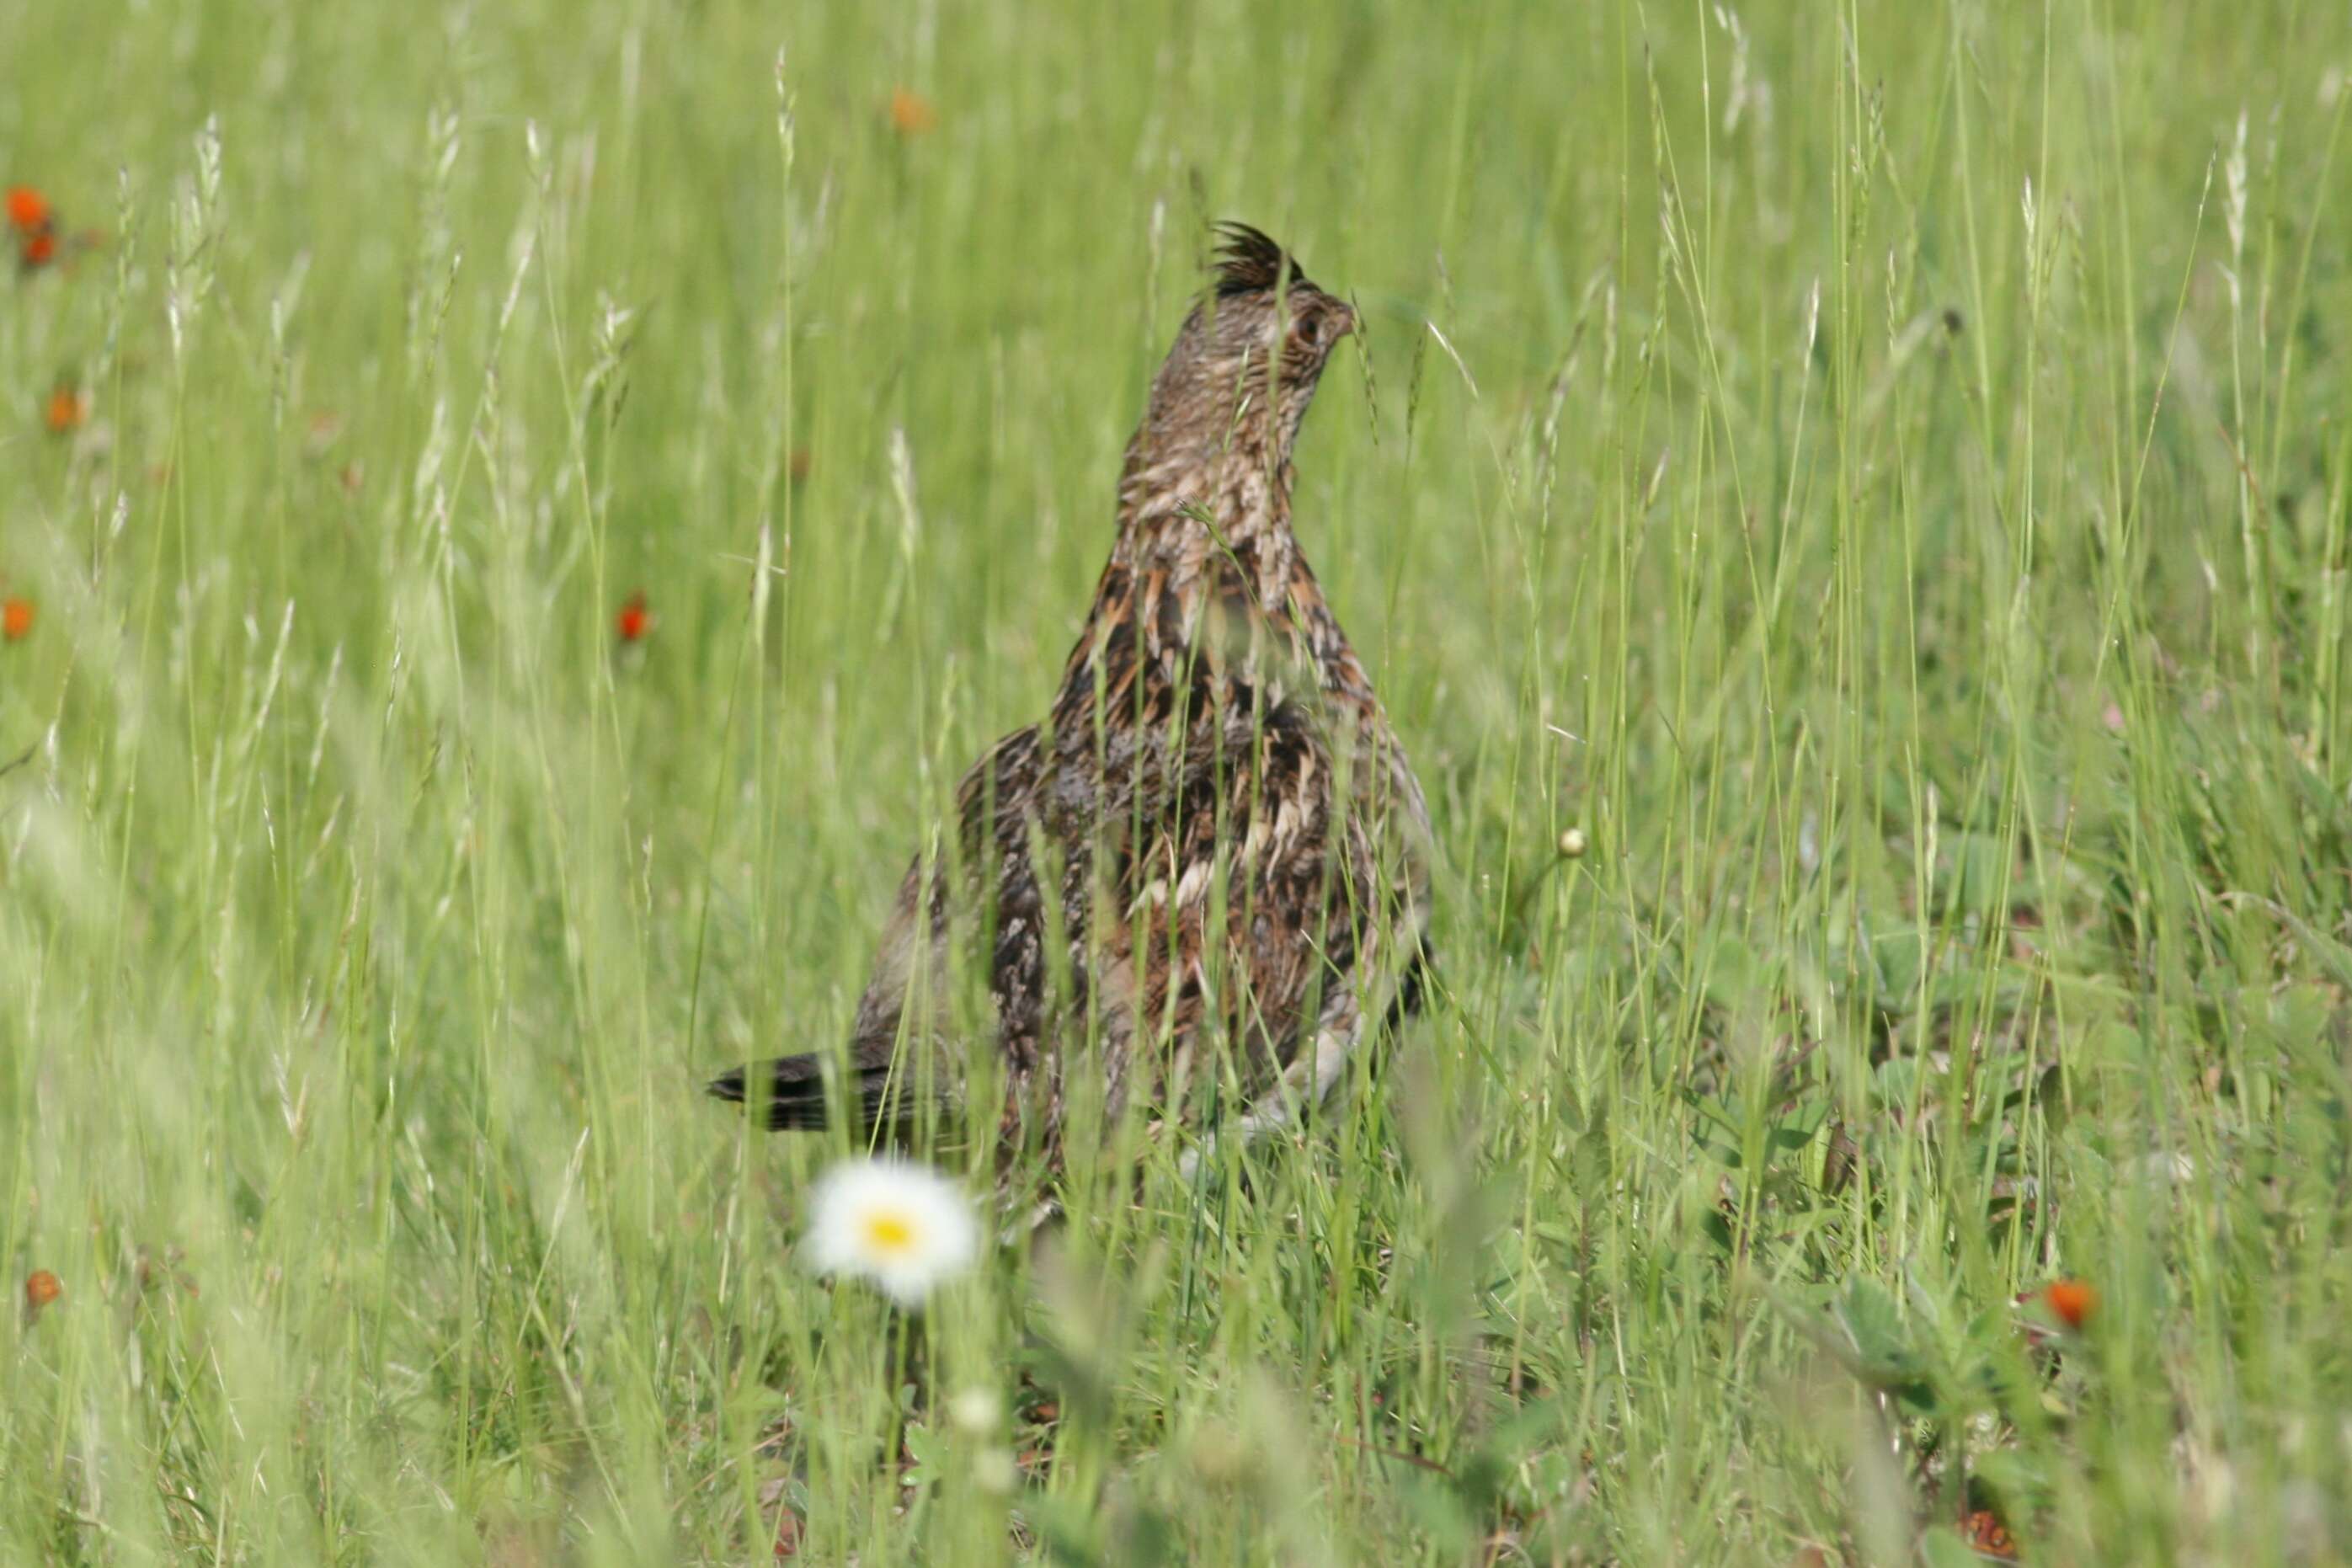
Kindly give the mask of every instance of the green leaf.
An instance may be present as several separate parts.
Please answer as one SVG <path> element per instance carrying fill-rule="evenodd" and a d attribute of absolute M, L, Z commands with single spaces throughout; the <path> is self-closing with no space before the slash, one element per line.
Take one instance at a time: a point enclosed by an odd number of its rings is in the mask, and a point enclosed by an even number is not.
<path fill-rule="evenodd" d="M 1922 1556 L 1930 1568 L 1982 1568 L 1989 1559 L 1973 1549 L 1952 1525 L 1937 1525 L 1929 1530 L 1921 1540 Z"/>

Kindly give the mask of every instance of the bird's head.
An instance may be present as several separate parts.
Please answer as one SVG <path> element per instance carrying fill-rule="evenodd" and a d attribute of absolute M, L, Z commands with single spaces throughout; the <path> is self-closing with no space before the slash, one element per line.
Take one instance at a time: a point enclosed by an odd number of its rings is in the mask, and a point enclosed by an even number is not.
<path fill-rule="evenodd" d="M 1276 462 L 1285 461 L 1331 352 L 1356 326 L 1352 307 L 1311 282 L 1295 258 L 1264 233 L 1242 224 L 1219 224 L 1218 244 L 1212 284 L 1188 317 L 1155 384 L 1143 433 L 1163 452 L 1178 447 L 1252 449 Z"/>

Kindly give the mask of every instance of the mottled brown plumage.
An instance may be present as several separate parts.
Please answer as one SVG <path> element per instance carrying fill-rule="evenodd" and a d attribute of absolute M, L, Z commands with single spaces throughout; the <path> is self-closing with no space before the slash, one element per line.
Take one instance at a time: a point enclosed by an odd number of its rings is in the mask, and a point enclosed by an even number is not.
<path fill-rule="evenodd" d="M 1328 356 L 1356 319 L 1256 230 L 1225 225 L 1213 280 L 1180 331 L 1125 457 L 1113 550 L 1046 720 L 1001 740 L 961 782 L 956 837 L 938 860 L 919 859 L 903 882 L 845 1052 L 793 1056 L 713 1083 L 721 1098 L 758 1100 L 771 1128 L 814 1128 L 849 1110 L 863 1128 L 903 1126 L 933 1107 L 996 1118 L 1005 1160 L 1034 1148 L 1058 1163 L 1066 1110 L 1082 1089 L 1098 1096 L 1108 1120 L 1135 1109 L 1154 1122 L 1200 1123 L 1206 1107 L 1236 1108 L 1245 1134 L 1276 1125 L 1330 1089 L 1367 1026 L 1407 1005 L 1418 973 L 1429 883 L 1425 800 L 1367 677 L 1291 532 L 1292 447 Z M 970 973 L 985 991 L 980 1027 L 958 1027 L 957 975 Z M 965 1084 L 1002 1082 L 1001 1104 L 971 1105 Z M 989 1073 L 970 1048 L 977 1033 L 997 1058 Z"/>

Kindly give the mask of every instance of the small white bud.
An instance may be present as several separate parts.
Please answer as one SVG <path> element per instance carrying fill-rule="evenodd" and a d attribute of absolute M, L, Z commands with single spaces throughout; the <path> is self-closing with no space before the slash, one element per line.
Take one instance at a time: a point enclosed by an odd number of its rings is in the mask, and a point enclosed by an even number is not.
<path fill-rule="evenodd" d="M 961 1430 L 973 1436 L 984 1436 L 995 1430 L 1000 1417 L 1000 1405 L 994 1392 L 985 1387 L 972 1386 L 960 1391 L 951 1397 L 948 1412 L 952 1422 Z"/>

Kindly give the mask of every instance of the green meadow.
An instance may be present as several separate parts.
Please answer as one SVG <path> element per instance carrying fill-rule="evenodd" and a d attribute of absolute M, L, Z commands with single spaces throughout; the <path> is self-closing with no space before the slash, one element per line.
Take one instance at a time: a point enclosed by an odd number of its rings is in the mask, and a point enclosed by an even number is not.
<path fill-rule="evenodd" d="M 1832 6 L 1373 3 L 334 5 L 0 1 L 0 177 L 53 208 L 47 261 L 0 269 L 0 1562 L 33 1563 L 2352 1563 L 2352 16 L 2342 5 L 1849 0 Z M 903 1313 L 797 1258 L 804 1194 L 848 1135 L 767 1136 L 700 1091 L 726 1066 L 842 1039 L 890 895 L 971 758 L 1044 710 L 1109 544 L 1118 456 L 1221 217 L 1265 227 L 1360 310 L 1300 441 L 1297 531 L 1418 765 L 1441 847 L 1430 1001 L 1304 1135 L 1221 1152 L 1191 1181 L 1157 1142 L 1074 1163 L 1061 1224 Z"/>

